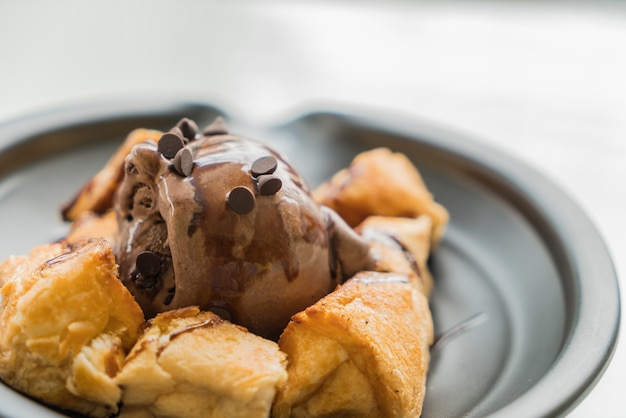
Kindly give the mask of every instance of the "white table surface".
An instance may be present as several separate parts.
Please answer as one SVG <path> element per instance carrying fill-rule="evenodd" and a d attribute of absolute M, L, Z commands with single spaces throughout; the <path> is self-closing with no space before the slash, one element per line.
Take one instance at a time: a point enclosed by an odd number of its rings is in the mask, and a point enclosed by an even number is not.
<path fill-rule="evenodd" d="M 626 187 L 626 3 L 612 2 L 331 2 L 308 2 L 128 1 L 92 2 L 87 1 L 0 1 L 0 122 L 40 110 L 92 99 L 175 94 L 210 100 L 254 122 L 267 122 L 315 105 L 352 106 L 424 118 L 472 136 L 519 157 L 559 184 L 584 208 L 604 236 L 615 260 L 618 275 L 626 272 Z M 569 416 L 573 417 L 626 417 L 626 345 L 621 343 L 606 374 L 587 398 Z"/>

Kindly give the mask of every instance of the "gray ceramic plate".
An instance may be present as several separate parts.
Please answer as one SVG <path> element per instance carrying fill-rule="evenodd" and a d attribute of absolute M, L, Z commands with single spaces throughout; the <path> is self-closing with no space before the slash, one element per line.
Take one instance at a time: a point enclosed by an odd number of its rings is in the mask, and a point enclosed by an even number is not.
<path fill-rule="evenodd" d="M 510 157 L 467 138 L 418 121 L 386 117 L 351 116 L 337 112 L 313 112 L 278 126 L 255 129 L 209 105 L 167 101 L 92 104 L 23 118 L 0 126 L 0 208 L 0 258 L 28 251 L 32 246 L 63 236 L 66 227 L 60 220 L 57 209 L 105 162 L 128 131 L 138 126 L 167 129 L 183 116 L 194 118 L 203 126 L 219 114 L 225 115 L 232 130 L 268 142 L 285 153 L 313 186 L 345 166 L 358 151 L 383 145 L 405 153 L 418 165 L 435 197 L 450 210 L 451 222 L 445 238 L 430 262 L 437 284 L 431 300 L 437 334 L 447 335 L 433 352 L 423 417 L 487 416 L 518 417 L 560 416 L 573 408 L 595 384 L 610 361 L 616 343 L 620 314 L 618 285 L 610 257 L 600 236 L 583 212 L 564 193 L 541 175 Z M 55 416 L 59 414 L 0 384 L 0 415 L 8 417 Z"/>

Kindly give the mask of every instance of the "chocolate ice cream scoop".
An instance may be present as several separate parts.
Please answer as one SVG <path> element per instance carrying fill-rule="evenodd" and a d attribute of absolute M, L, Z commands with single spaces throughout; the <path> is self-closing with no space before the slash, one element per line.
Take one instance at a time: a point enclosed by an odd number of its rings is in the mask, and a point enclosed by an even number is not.
<path fill-rule="evenodd" d="M 163 311 L 195 305 L 205 310 L 211 310 L 261 336 L 276 339 L 293 314 L 311 305 L 328 293 L 343 279 L 368 265 L 368 245 L 330 209 L 321 207 L 314 202 L 305 183 L 291 166 L 276 152 L 257 142 L 229 134 L 221 120 L 217 121 L 199 134 L 195 123 L 185 119 L 156 143 L 148 142 L 135 146 L 125 160 L 125 176 L 117 192 L 116 209 L 120 228 L 117 253 L 120 277 L 149 317 Z"/>

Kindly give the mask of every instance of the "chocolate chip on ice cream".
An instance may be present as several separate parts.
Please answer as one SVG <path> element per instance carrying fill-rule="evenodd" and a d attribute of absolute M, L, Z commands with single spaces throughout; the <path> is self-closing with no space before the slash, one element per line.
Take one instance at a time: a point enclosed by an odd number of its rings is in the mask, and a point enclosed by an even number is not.
<path fill-rule="evenodd" d="M 228 129 L 224 120 L 222 117 L 217 117 L 212 123 L 203 130 L 202 134 L 205 136 L 224 135 L 228 133 Z"/>
<path fill-rule="evenodd" d="M 158 151 L 162 154 L 167 158 L 170 159 L 174 158 L 176 154 L 180 149 L 184 147 L 184 142 L 182 138 L 173 132 L 168 132 L 161 137 L 158 143 Z"/>
<path fill-rule="evenodd" d="M 183 137 L 190 141 L 194 140 L 199 130 L 198 126 L 197 126 L 196 122 L 188 118 L 183 118 L 178 122 L 176 126 L 182 133 Z"/>
<path fill-rule="evenodd" d="M 278 163 L 274 157 L 270 156 L 265 156 L 256 160 L 252 163 L 251 170 L 253 177 L 257 177 L 261 175 L 268 174 L 272 174 L 276 170 Z"/>
<path fill-rule="evenodd" d="M 245 186 L 238 186 L 234 188 L 227 194 L 226 199 L 229 209 L 236 213 L 240 215 L 244 215 L 250 212 L 254 208 L 255 202 L 255 198 L 253 192 Z"/>
<path fill-rule="evenodd" d="M 188 148 L 181 148 L 176 154 L 174 158 L 174 168 L 180 175 L 187 176 L 191 175 L 193 167 L 193 156 L 191 152 Z"/>
<path fill-rule="evenodd" d="M 161 269 L 159 256 L 149 251 L 144 251 L 139 253 L 136 259 L 136 267 L 139 273 L 147 277 L 151 277 L 155 276 L 159 274 Z"/>
<path fill-rule="evenodd" d="M 276 194 L 282 187 L 282 182 L 279 178 L 272 175 L 262 175 L 258 177 L 258 188 L 261 195 L 267 196 Z"/>

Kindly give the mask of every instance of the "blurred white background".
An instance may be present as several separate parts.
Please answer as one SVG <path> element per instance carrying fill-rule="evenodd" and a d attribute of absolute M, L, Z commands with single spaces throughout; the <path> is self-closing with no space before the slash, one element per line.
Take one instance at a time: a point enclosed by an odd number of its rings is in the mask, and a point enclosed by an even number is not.
<path fill-rule="evenodd" d="M 578 201 L 601 230 L 614 256 L 618 273 L 626 271 L 625 179 L 626 175 L 626 2 L 526 2 L 294 1 L 233 2 L 203 1 L 22 1 L 0 1 L 0 122 L 44 109 L 102 98 L 173 95 L 208 100 L 255 123 L 270 123 L 309 107 L 344 106 L 371 109 L 428 119 L 510 152 L 552 178 Z M 569 415 L 573 417 L 617 417 L 626 415 L 626 347 L 621 344 L 605 376 L 591 394 Z"/>

